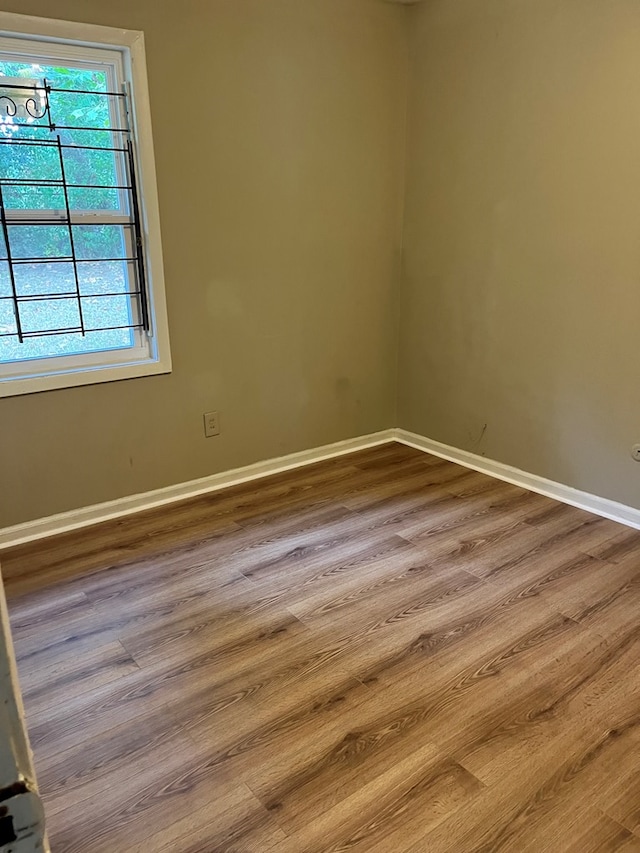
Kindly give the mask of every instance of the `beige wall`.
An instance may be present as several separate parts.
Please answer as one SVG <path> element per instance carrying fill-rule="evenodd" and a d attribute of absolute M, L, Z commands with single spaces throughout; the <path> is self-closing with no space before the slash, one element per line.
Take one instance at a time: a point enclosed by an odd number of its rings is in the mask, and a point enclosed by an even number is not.
<path fill-rule="evenodd" d="M 432 0 L 407 9 L 374 0 L 0 0 L 0 9 L 142 29 L 146 32 L 174 366 L 172 375 L 0 400 L 0 526 L 186 480 L 397 424 L 407 429 L 640 508 L 640 466 L 629 458 L 629 446 L 640 439 L 638 372 L 640 297 L 640 8 L 635 0 Z M 402 203 L 407 32 L 410 58 L 402 312 L 397 376 L 397 294 Z M 201 84 L 208 104 L 195 131 L 174 118 L 182 73 Z M 202 411 L 220 410 L 223 436 L 206 441 L 202 433 Z"/>
<path fill-rule="evenodd" d="M 410 10 L 410 76 L 407 196 L 399 381 L 400 426 L 640 508 L 640 465 L 630 460 L 629 449 L 640 437 L 640 6 L 636 0 L 431 0 Z"/>
<path fill-rule="evenodd" d="M 65 510 L 155 488 L 394 425 L 397 293 L 399 260 L 406 53 L 403 9 L 373 0 L 0 0 L 2 10 L 145 30 L 152 105 L 174 374 L 0 400 L 0 527 Z M 213 440 L 203 437 L 202 412 L 220 410 L 223 435 Z M 179 119 L 184 74 L 189 95 L 201 93 L 203 112 L 196 117 L 192 101 L 185 107 L 194 124 Z"/>

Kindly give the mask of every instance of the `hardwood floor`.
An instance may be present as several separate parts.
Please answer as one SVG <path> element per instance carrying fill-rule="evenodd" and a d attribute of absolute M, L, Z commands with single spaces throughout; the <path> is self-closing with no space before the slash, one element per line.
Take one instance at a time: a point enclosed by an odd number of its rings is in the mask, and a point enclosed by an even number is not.
<path fill-rule="evenodd" d="M 1 554 L 28 719 L 54 853 L 424 853 L 478 851 L 553 852 L 640 851 L 640 533 L 397 444 L 390 444 Z"/>

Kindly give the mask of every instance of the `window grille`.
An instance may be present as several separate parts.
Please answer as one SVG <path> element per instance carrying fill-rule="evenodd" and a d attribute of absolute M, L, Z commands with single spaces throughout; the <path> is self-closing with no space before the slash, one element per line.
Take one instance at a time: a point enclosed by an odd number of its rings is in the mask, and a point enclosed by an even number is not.
<path fill-rule="evenodd" d="M 98 91 L 53 87 L 45 80 L 0 79 L 0 266 L 8 270 L 9 291 L 0 300 L 11 305 L 15 326 L 8 330 L 0 324 L 0 337 L 16 337 L 20 344 L 49 336 L 78 334 L 84 337 L 90 333 L 120 330 L 148 332 L 150 327 L 142 229 L 138 197 L 128 91 Z M 69 95 L 106 99 L 109 120 L 102 125 L 56 123 L 56 104 Z M 70 159 L 79 152 L 107 152 L 113 159 L 113 182 L 104 183 L 76 179 Z M 90 270 L 111 262 L 126 266 L 125 288 L 92 290 Z M 14 166 L 22 146 L 43 149 L 43 171 L 39 174 L 24 175 Z M 97 228 L 116 230 L 108 242 L 119 244 L 122 252 L 92 253 L 90 236 Z M 52 311 L 29 309 L 66 301 L 74 305 L 73 321 L 62 325 L 51 324 Z M 65 269 L 66 275 L 51 275 L 52 284 L 39 293 L 23 286 L 32 270 L 48 271 Z M 127 322 L 109 325 L 108 299 L 127 297 Z M 108 194 L 111 201 L 105 210 L 94 209 L 87 201 L 87 192 Z M 47 207 L 46 193 L 55 196 L 56 204 Z M 39 247 L 35 252 L 24 252 L 25 243 Z M 27 241 L 19 239 L 22 228 L 32 237 Z M 33 229 L 41 229 L 42 240 Z M 11 201 L 20 196 L 19 204 Z M 33 207 L 26 202 L 33 198 Z"/>

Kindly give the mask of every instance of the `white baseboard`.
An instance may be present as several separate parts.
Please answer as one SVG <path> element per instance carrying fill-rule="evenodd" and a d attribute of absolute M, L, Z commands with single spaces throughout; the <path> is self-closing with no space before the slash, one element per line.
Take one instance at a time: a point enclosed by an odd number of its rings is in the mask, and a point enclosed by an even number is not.
<path fill-rule="evenodd" d="M 389 442 L 396 441 L 568 504 L 640 530 L 640 510 L 523 471 L 508 465 L 450 446 L 402 429 L 389 429 L 383 431 L 268 460 L 195 480 L 74 510 L 0 529 L 0 550 L 42 538 L 70 531 L 186 499 L 349 453 Z"/>
<path fill-rule="evenodd" d="M 264 461 L 199 479 L 74 510 L 0 529 L 0 550 L 38 539 L 66 532 L 222 489 L 228 487 L 381 444 L 394 441 L 394 430 L 390 429 L 376 433 L 358 437 Z"/>
<path fill-rule="evenodd" d="M 402 429 L 396 429 L 393 436 L 396 441 L 421 450 L 510 483 L 634 528 L 640 529 L 640 510 L 609 499 L 603 498 L 478 455 L 473 453 L 450 446 Z"/>

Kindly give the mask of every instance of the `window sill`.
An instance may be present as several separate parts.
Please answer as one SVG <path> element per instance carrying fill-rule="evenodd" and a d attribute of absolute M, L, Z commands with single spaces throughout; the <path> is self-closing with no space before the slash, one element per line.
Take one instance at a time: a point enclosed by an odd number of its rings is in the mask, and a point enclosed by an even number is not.
<path fill-rule="evenodd" d="M 45 391 L 75 387 L 171 373 L 172 368 L 170 359 L 152 361 L 147 359 L 143 361 L 112 366 L 100 366 L 55 372 L 44 375 L 21 378 L 0 377 L 0 398 L 44 392 Z"/>

